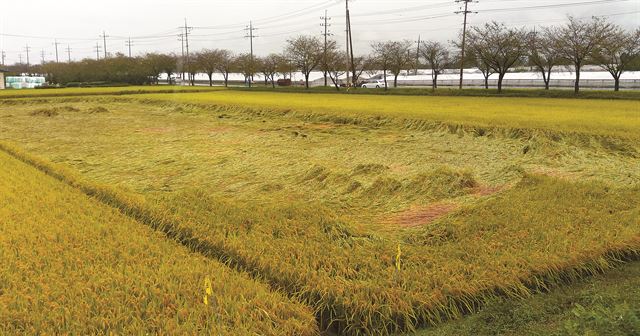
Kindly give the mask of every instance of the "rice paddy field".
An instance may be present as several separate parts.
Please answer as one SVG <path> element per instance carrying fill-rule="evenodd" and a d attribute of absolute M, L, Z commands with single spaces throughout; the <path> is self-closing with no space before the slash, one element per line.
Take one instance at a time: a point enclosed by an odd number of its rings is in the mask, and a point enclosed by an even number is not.
<path fill-rule="evenodd" d="M 147 93 L 81 96 L 82 90 L 61 97 L 0 97 L 1 200 L 3 253 L 16 263 L 32 263 L 51 266 L 13 275 L 4 264 L 0 300 L 7 300 L 9 318 L 0 319 L 0 333 L 18 330 L 121 333 L 130 331 L 204 333 L 215 326 L 214 334 L 313 334 L 378 335 L 410 333 L 479 334 L 451 323 L 479 310 L 533 299 L 541 293 L 577 283 L 637 259 L 640 251 L 640 100 L 349 95 L 258 92 L 219 89 L 206 92 Z M 105 301 L 82 311 L 91 330 L 65 324 L 58 311 L 40 308 L 53 303 L 62 312 L 105 297 Z M 203 279 L 211 279 L 216 305 L 203 304 Z M 77 278 L 61 276 L 61 264 L 75 258 Z M 624 301 L 628 319 L 638 321 L 638 300 Z M 119 300 L 123 292 L 157 289 L 127 301 Z M 13 319 L 31 305 L 38 307 L 38 313 Z M 163 298 L 184 309 L 167 310 Z M 59 294 L 78 282 L 78 292 Z M 124 264 L 131 282 L 121 283 Z M 50 278 L 46 290 L 37 290 L 45 277 Z M 35 284 L 22 289 L 19 278 Z M 97 265 L 95 255 L 105 255 Z"/>

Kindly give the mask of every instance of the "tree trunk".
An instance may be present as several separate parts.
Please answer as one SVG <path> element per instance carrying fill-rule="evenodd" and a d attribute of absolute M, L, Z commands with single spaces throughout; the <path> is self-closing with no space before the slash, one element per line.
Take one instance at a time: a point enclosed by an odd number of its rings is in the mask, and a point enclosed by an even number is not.
<path fill-rule="evenodd" d="M 487 91 L 489 88 L 489 80 L 490 74 L 488 73 L 484 75 L 484 86 Z"/>
<path fill-rule="evenodd" d="M 394 75 L 394 88 L 397 88 L 397 80 L 399 76 L 399 73 L 395 74 Z"/>
<path fill-rule="evenodd" d="M 272 88 L 275 88 L 275 79 L 274 77 L 276 76 L 272 75 L 271 76 L 271 80 Z"/>
<path fill-rule="evenodd" d="M 580 76 L 581 66 L 578 64 L 575 65 L 576 77 L 574 86 L 574 90 L 575 94 L 578 94 L 580 90 Z"/>
<path fill-rule="evenodd" d="M 614 87 L 614 91 L 618 92 L 620 89 L 620 76 L 615 76 L 617 77 L 614 77 L 615 84 Z"/>
<path fill-rule="evenodd" d="M 213 86 L 213 82 L 212 77 L 213 73 L 208 73 L 209 81 L 209 86 L 211 87 Z"/>
<path fill-rule="evenodd" d="M 306 72 L 305 71 L 304 77 L 305 75 L 305 88 L 308 89 L 309 89 L 309 79 L 310 73 Z"/>
<path fill-rule="evenodd" d="M 325 87 L 328 86 L 328 82 L 327 73 L 328 72 L 324 71 L 324 85 Z"/>
<path fill-rule="evenodd" d="M 437 89 L 437 82 L 438 74 L 436 73 L 434 73 L 432 77 L 432 88 L 433 90 Z"/>
<path fill-rule="evenodd" d="M 504 77 L 506 73 L 501 73 L 499 74 L 498 83 L 498 93 L 502 93 L 502 86 Z"/>
<path fill-rule="evenodd" d="M 384 74 L 384 90 L 386 91 L 388 90 L 387 79 L 387 74 L 385 69 Z"/>
<path fill-rule="evenodd" d="M 227 73 L 225 73 L 224 76 L 224 83 L 225 87 L 228 87 L 228 78 L 229 74 Z"/>

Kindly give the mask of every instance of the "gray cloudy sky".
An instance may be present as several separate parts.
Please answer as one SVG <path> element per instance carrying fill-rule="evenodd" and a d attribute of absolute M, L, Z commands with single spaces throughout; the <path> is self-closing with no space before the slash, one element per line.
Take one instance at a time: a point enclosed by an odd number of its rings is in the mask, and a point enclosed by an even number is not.
<path fill-rule="evenodd" d="M 42 50 L 47 60 L 55 60 L 54 38 L 59 41 L 60 60 L 67 60 L 66 47 L 70 46 L 72 59 L 95 57 L 95 46 L 103 30 L 110 36 L 107 40 L 107 51 L 126 53 L 125 38 L 132 36 L 134 54 L 152 51 L 179 53 L 182 47 L 177 37 L 186 17 L 189 25 L 194 27 L 191 38 L 191 49 L 210 48 L 228 48 L 237 52 L 249 51 L 249 41 L 245 38 L 243 29 L 252 19 L 258 29 L 254 45 L 257 55 L 280 51 L 288 37 L 300 34 L 321 34 L 320 19 L 326 9 L 332 18 L 330 30 L 339 42 L 344 41 L 344 0 L 83 0 L 2 0 L 0 7 L 0 49 L 5 51 L 7 64 L 26 59 L 25 45 L 31 46 L 30 59 L 32 63 L 40 63 Z M 365 53 L 373 40 L 406 39 L 417 40 L 419 34 L 424 39 L 448 41 L 456 37 L 462 24 L 462 16 L 453 13 L 461 8 L 452 0 L 350 0 L 355 51 Z M 469 6 L 478 13 L 470 16 L 470 24 L 480 24 L 492 20 L 504 22 L 508 25 L 533 27 L 565 22 L 567 14 L 582 18 L 600 14 L 629 29 L 640 26 L 640 0 L 481 0 Z"/>

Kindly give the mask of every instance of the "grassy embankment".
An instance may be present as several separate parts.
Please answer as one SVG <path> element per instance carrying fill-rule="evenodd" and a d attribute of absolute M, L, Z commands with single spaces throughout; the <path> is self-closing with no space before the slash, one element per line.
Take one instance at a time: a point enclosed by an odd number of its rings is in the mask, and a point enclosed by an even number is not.
<path fill-rule="evenodd" d="M 630 264 L 597 276 L 579 281 L 570 286 L 565 286 L 555 289 L 549 293 L 539 294 L 524 300 L 508 300 L 500 298 L 488 304 L 477 313 L 460 320 L 450 322 L 436 328 L 421 331 L 411 336 L 442 336 L 459 335 L 480 336 L 511 335 L 515 336 L 526 335 L 570 336 L 596 335 L 623 336 L 640 334 L 640 261 Z"/>
<path fill-rule="evenodd" d="M 315 321 L 310 311 L 299 303 L 293 303 L 280 294 L 271 292 L 266 286 L 228 268 L 224 264 L 190 252 L 184 247 L 167 240 L 163 236 L 72 188 L 15 159 L 4 152 L 0 152 L 0 259 L 0 334 L 144 334 L 148 333 L 175 334 L 224 334 L 313 335 L 317 333 Z"/>
<path fill-rule="evenodd" d="M 3 107 L 3 139 L 19 142 L 31 151 L 75 167 L 94 180 L 121 185 L 144 195 L 147 200 L 141 207 L 147 209 L 150 223 L 156 220 L 189 237 L 191 243 L 216 249 L 222 256 L 248 268 L 313 306 L 326 324 L 332 322 L 341 330 L 354 333 L 380 333 L 403 330 L 457 316 L 496 295 L 525 296 L 538 286 L 542 288 L 613 266 L 617 259 L 638 252 L 638 164 L 634 156 L 620 156 L 605 149 L 584 148 L 563 144 L 553 148 L 534 148 L 528 139 L 450 134 L 406 129 L 402 111 L 394 117 L 391 106 L 380 106 L 389 114 L 377 127 L 367 123 L 307 123 L 310 109 L 297 113 L 305 98 L 289 97 L 294 112 L 278 113 L 272 96 L 252 102 L 247 93 L 211 94 L 206 104 L 253 106 L 253 110 L 242 108 L 207 108 L 174 102 L 140 105 L 102 100 L 70 101 L 57 107 L 22 104 Z M 391 214 L 440 203 L 454 203 L 453 211 L 434 221 L 413 221 L 408 229 Z M 600 136 L 618 137 L 627 133 L 612 119 L 604 118 Z M 549 117 L 544 126 L 551 135 L 568 126 L 556 123 L 553 115 L 538 111 L 539 117 Z M 632 116 L 625 102 L 617 102 L 613 115 Z M 529 176 L 526 172 L 553 174 L 570 180 Z M 447 107 L 453 118 L 466 113 L 466 104 L 457 113 L 452 106 Z M 514 112 L 519 106 L 499 105 Z M 328 115 L 340 117 L 336 106 Z M 482 186 L 503 187 L 487 192 Z M 164 99 L 188 99 L 183 94 Z M 191 94 L 192 101 L 204 98 Z M 105 111 L 92 113 L 98 107 Z"/>

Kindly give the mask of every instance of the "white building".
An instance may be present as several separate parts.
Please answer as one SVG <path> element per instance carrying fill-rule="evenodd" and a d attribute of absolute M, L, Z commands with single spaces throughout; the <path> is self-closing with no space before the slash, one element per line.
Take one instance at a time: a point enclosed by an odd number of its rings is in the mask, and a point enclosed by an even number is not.
<path fill-rule="evenodd" d="M 4 74 L 8 71 L 0 68 L 0 90 L 5 89 L 5 76 Z"/>

